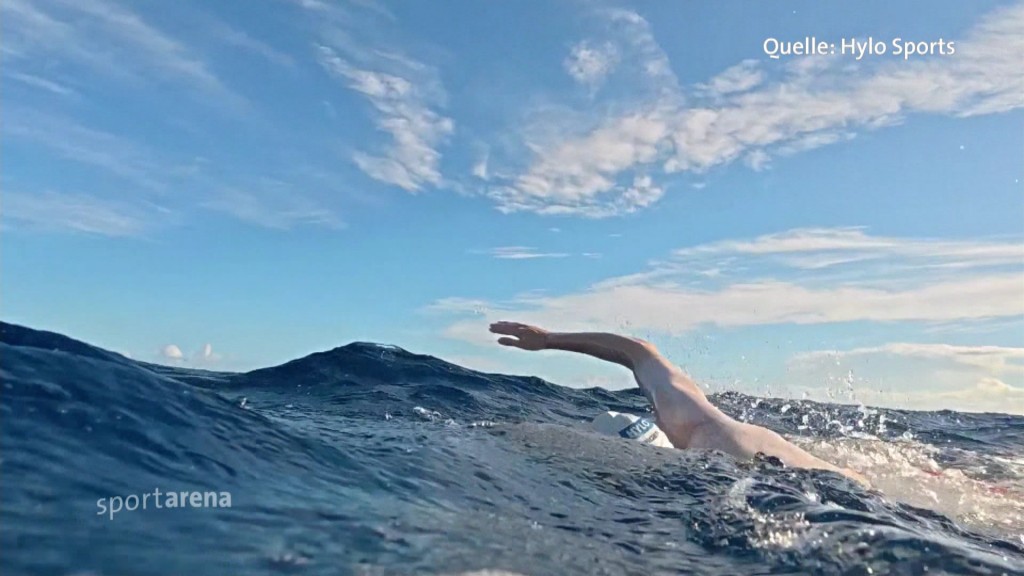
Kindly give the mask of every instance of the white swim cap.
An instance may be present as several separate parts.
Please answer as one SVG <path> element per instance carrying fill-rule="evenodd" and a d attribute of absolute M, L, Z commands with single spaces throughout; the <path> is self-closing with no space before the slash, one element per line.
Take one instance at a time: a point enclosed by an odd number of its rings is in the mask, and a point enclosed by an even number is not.
<path fill-rule="evenodd" d="M 609 411 L 599 414 L 592 422 L 593 428 L 600 433 L 622 437 L 665 448 L 670 448 L 674 447 L 662 431 L 652 420 L 628 414 Z"/>

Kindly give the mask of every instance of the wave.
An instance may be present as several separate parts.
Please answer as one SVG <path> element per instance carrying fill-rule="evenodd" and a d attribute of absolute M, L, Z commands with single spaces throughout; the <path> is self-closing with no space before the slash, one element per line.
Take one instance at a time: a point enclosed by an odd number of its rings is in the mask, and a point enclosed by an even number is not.
<path fill-rule="evenodd" d="M 642 413 L 646 405 L 640 392 L 566 388 L 539 379 L 476 372 L 436 358 L 376 344 L 357 343 L 248 373 L 211 372 L 138 362 L 58 334 L 0 322 L 2 461 L 0 571 L 6 574 L 283 574 L 453 573 L 489 569 L 538 574 L 687 572 L 714 574 L 799 572 L 824 574 L 945 572 L 972 574 L 1021 574 L 1024 563 L 1024 418 L 1009 415 L 920 412 L 753 397 L 735 393 L 713 394 L 712 401 L 734 417 L 771 427 L 820 456 L 863 471 L 879 490 L 867 490 L 833 473 L 782 468 L 769 461 L 741 462 L 719 453 L 665 450 L 593 434 L 586 424 L 600 410 Z M 115 516 L 99 513 L 97 500 L 151 492 L 155 489 L 230 492 L 231 507 L 123 511 Z"/>

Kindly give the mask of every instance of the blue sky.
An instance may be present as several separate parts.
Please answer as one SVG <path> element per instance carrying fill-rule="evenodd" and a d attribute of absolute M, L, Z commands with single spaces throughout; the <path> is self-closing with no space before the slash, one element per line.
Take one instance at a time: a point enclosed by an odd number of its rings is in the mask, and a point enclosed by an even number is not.
<path fill-rule="evenodd" d="M 58 331 L 140 359 L 226 370 L 259 368 L 359 339 L 390 343 L 483 370 L 538 375 L 567 386 L 627 386 L 630 376 L 620 369 L 562 353 L 528 354 L 496 347 L 485 326 L 497 318 L 535 322 L 556 330 L 617 330 L 650 338 L 711 389 L 929 408 L 1024 412 L 1024 187 L 1024 3 L 1001 1 L 862 2 L 848 12 L 817 2 L 400 2 L 308 0 L 120 3 L 109 0 L 5 0 L 1 7 L 2 311 L 5 320 Z M 799 41 L 807 37 L 836 45 L 837 54 L 767 57 L 765 40 Z M 896 41 L 954 42 L 954 53 L 895 55 Z M 839 49 L 844 38 L 883 42 L 888 52 L 858 58 Z"/>

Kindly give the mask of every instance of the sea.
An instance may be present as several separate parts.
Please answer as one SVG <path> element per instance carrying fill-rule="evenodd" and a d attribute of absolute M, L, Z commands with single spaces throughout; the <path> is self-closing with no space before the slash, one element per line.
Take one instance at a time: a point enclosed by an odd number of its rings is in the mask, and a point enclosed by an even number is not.
<path fill-rule="evenodd" d="M 588 422 L 604 409 L 643 415 L 648 410 L 639 391 L 567 388 L 533 377 L 485 373 L 385 344 L 355 343 L 249 373 L 225 373 L 143 363 L 59 334 L 0 322 L 0 572 L 3 576 L 513 574 L 530 575 L 669 574 L 732 575 L 757 574 L 941 574 L 1024 575 L 1024 417 L 993 413 L 923 412 L 718 393 L 710 400 L 733 417 L 774 429 L 818 456 L 862 472 L 873 484 L 869 489 L 830 472 L 786 468 L 771 457 L 742 462 L 721 453 L 664 449 L 591 432 Z"/>

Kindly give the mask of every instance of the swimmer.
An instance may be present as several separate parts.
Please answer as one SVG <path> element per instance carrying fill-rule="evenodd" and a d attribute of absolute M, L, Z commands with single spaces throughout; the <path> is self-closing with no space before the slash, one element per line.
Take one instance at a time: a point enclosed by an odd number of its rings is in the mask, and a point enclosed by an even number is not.
<path fill-rule="evenodd" d="M 777 458 L 787 466 L 834 471 L 868 486 L 867 480 L 855 471 L 835 466 L 812 455 L 791 443 L 775 432 L 759 426 L 738 422 L 716 408 L 690 377 L 661 354 L 653 344 L 642 340 L 608 333 L 556 333 L 526 324 L 502 321 L 490 325 L 490 332 L 501 335 L 498 344 L 530 351 L 559 350 L 580 353 L 621 365 L 631 370 L 639 387 L 653 407 L 656 423 L 676 449 L 688 448 L 721 451 L 740 459 L 751 459 L 759 453 Z"/>

